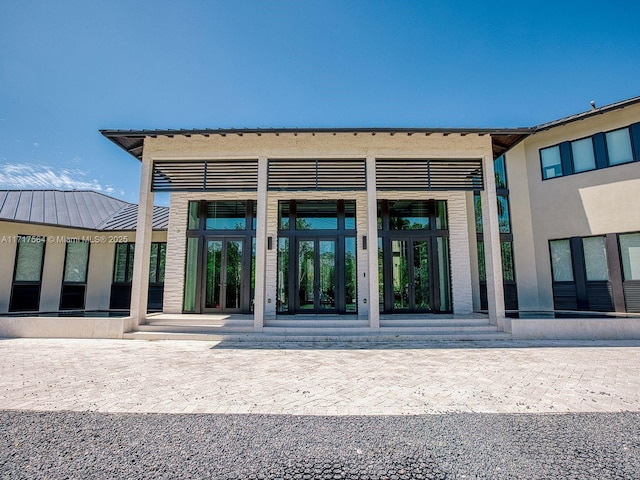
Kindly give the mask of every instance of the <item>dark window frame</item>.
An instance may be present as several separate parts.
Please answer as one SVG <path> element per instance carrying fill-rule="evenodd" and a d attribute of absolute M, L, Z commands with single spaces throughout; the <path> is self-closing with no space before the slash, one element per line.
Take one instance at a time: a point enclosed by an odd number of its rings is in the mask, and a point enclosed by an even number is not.
<path fill-rule="evenodd" d="M 277 311 L 278 315 L 301 314 L 307 313 L 314 314 L 335 313 L 349 315 L 356 315 L 358 310 L 356 301 L 356 311 L 346 311 L 346 250 L 345 245 L 347 237 L 355 239 L 356 255 L 356 290 L 355 295 L 357 300 L 357 253 L 358 249 L 357 232 L 357 203 L 355 199 L 347 198 L 346 199 L 312 200 L 302 200 L 298 199 L 280 200 L 278 204 L 278 237 L 275 248 L 281 239 L 288 238 L 288 250 L 289 260 L 288 264 L 289 274 L 287 311 Z M 296 247 L 298 239 L 311 240 L 315 242 L 323 240 L 336 240 L 336 309 L 331 311 L 311 310 L 296 310 L 296 283 L 298 263 Z M 297 202 L 336 202 L 337 229 L 297 229 Z M 354 206 L 354 229 L 346 229 L 346 207 L 347 203 Z M 287 202 L 289 206 L 287 229 L 280 229 L 280 216 L 281 206 Z M 278 257 L 277 264 L 281 261 Z"/>
<path fill-rule="evenodd" d="M 384 288 L 380 304 L 382 308 L 381 313 L 427 312 L 440 313 L 451 313 L 452 310 L 442 310 L 440 302 L 440 271 L 438 267 L 437 238 L 450 238 L 449 229 L 437 229 L 437 202 L 444 202 L 446 207 L 447 227 L 449 227 L 449 205 L 446 200 L 426 199 L 429 218 L 429 229 L 414 229 L 400 230 L 391 228 L 389 202 L 401 200 L 395 199 L 381 199 L 377 201 L 377 212 L 382 218 L 381 224 L 383 228 L 378 228 L 378 243 L 382 242 Z M 406 241 L 412 246 L 414 241 L 428 241 L 429 280 L 430 290 L 429 294 L 431 308 L 427 310 L 413 309 L 407 310 L 394 308 L 393 291 L 389 286 L 392 279 L 392 244 L 393 240 Z M 449 244 L 448 269 L 449 299 L 452 299 L 451 263 L 451 253 Z M 412 201 L 426 201 L 421 199 L 416 199 Z M 453 302 L 451 301 L 451 309 L 453 308 Z"/>
<path fill-rule="evenodd" d="M 27 235 L 19 234 L 16 236 L 17 242 L 15 253 L 13 272 L 12 279 L 11 296 L 9 304 L 9 311 L 39 311 L 41 298 L 42 282 L 46 252 L 46 237 L 37 235 Z M 22 243 L 31 243 L 23 241 L 22 238 L 35 238 L 39 240 L 33 243 L 37 243 L 42 244 L 42 256 L 38 281 L 16 281 L 16 277 L 19 255 L 19 248 Z M 36 304 L 38 306 L 34 309 L 28 309 L 16 308 L 15 304 L 17 295 L 16 288 L 17 286 L 19 291 L 24 287 L 37 287 L 38 291 Z"/>
<path fill-rule="evenodd" d="M 78 306 L 75 306 L 71 309 L 77 309 L 84 310 L 86 303 L 86 297 L 88 281 L 88 275 L 91 250 L 91 243 L 87 241 L 78 242 L 74 241 L 73 242 L 67 241 L 65 247 L 61 289 L 59 307 L 60 310 L 68 310 L 67 306 L 69 301 L 68 298 L 73 291 L 77 291 L 81 287 L 83 288 L 82 301 Z M 88 245 L 86 259 L 84 277 L 84 282 L 73 282 L 65 280 L 67 269 L 67 262 L 69 246 L 70 244 L 85 243 Z"/>
<path fill-rule="evenodd" d="M 582 137 L 542 147 L 538 149 L 539 164 L 542 181 L 550 180 L 594 171 L 609 168 L 625 165 L 640 161 L 640 122 L 627 125 L 596 133 Z M 609 133 L 627 129 L 632 152 L 632 157 L 631 161 L 617 164 L 610 164 L 606 135 Z M 595 163 L 595 168 L 578 172 L 575 171 L 571 143 L 586 139 L 591 137 Z M 560 151 L 561 163 L 561 174 L 553 177 L 546 177 L 544 173 L 544 169 L 542 165 L 542 151 L 554 147 L 558 147 Z"/>
<path fill-rule="evenodd" d="M 256 237 L 257 221 L 257 201 L 252 199 L 241 199 L 237 200 L 219 200 L 223 202 L 228 201 L 240 201 L 246 203 L 245 218 L 245 229 L 206 229 L 207 204 L 216 200 L 190 200 L 187 204 L 186 239 L 196 239 L 197 244 L 196 265 L 196 282 L 194 306 L 194 310 L 185 310 L 185 293 L 183 288 L 182 313 L 201 313 L 205 310 L 204 303 L 205 274 L 204 270 L 206 243 L 207 239 L 243 239 L 243 251 L 242 268 L 243 272 L 248 272 L 249 281 L 243 281 L 242 288 L 242 297 L 240 313 L 250 313 L 254 311 L 254 304 L 255 286 L 252 281 L 255 277 L 253 255 L 254 241 Z M 198 204 L 198 227 L 189 229 L 189 213 L 193 204 Z M 188 257 L 185 253 L 183 286 L 187 284 Z"/>

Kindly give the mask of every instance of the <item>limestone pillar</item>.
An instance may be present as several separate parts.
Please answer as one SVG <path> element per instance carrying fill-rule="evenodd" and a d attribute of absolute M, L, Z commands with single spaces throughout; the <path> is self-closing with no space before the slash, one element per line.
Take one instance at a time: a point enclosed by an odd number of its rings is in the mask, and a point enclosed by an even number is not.
<path fill-rule="evenodd" d="M 143 153 L 136 231 L 134 262 L 132 281 L 130 313 L 132 319 L 130 327 L 134 330 L 141 324 L 145 323 L 147 311 L 151 243 L 152 237 L 152 228 L 154 195 L 151 190 L 152 180 L 152 160 Z"/>
<path fill-rule="evenodd" d="M 255 282 L 254 309 L 254 330 L 259 331 L 264 327 L 265 305 L 266 268 L 267 232 L 267 211 L 268 193 L 267 189 L 268 171 L 268 159 L 265 157 L 260 157 L 258 161 L 258 180 L 256 210 L 257 221 L 256 230 L 256 249 Z M 273 244 L 271 248 L 276 248 Z"/>
<path fill-rule="evenodd" d="M 378 239 L 377 216 L 376 174 L 375 157 L 369 155 L 366 159 L 367 191 L 367 234 L 368 268 L 367 274 L 369 278 L 368 284 L 369 288 L 368 296 L 369 312 L 369 327 L 377 330 L 380 326 L 378 272 Z"/>
<path fill-rule="evenodd" d="M 505 312 L 502 267 L 498 213 L 496 188 L 492 154 L 488 154 L 483 157 L 483 164 L 485 187 L 481 192 L 483 231 L 487 288 L 488 310 L 491 323 L 497 325 L 500 329 L 504 329 Z"/>

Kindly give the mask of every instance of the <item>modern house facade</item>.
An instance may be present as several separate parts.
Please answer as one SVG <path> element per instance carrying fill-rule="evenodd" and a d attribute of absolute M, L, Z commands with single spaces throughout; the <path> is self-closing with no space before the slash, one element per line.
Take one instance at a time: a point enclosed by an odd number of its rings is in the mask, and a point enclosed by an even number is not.
<path fill-rule="evenodd" d="M 132 130 L 104 130 L 104 135 L 143 163 L 135 235 L 134 260 L 129 274 L 130 296 L 130 314 L 122 329 L 136 330 L 147 321 L 154 270 L 152 258 L 158 258 L 158 243 L 166 239 L 162 307 L 163 314 L 190 317 L 214 314 L 251 318 L 251 331 L 266 331 L 283 319 L 321 324 L 324 318 L 358 322 L 372 333 L 400 318 L 433 318 L 453 321 L 483 311 L 497 330 L 518 338 L 640 338 L 640 265 L 640 96 L 535 127 L 471 129 L 415 128 Z M 166 232 L 159 229 L 153 205 L 155 192 L 171 193 Z M 592 318 L 560 319 L 557 311 L 600 312 Z"/>

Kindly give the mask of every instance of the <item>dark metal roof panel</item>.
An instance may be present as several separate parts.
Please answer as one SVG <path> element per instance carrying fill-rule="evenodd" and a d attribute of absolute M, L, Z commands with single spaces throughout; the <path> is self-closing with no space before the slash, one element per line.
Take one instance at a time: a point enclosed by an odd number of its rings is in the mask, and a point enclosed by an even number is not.
<path fill-rule="evenodd" d="M 56 224 L 61 225 L 69 225 L 70 223 L 69 213 L 65 197 L 64 192 L 60 191 L 55 191 L 55 207 L 54 205 L 56 216 Z"/>
<path fill-rule="evenodd" d="M 55 191 L 43 191 L 43 218 L 42 223 L 53 224 L 57 224 L 57 213 L 55 207 Z"/>
<path fill-rule="evenodd" d="M 66 226 L 94 230 L 135 230 L 137 218 L 137 205 L 126 202 L 93 191 L 25 190 L 0 190 L 0 220 L 4 220 L 60 226 Z M 154 207 L 153 229 L 166 229 L 168 225 L 168 207 Z"/>
<path fill-rule="evenodd" d="M 7 196 L 3 204 L 2 210 L 0 210 L 0 216 L 3 218 L 9 218 L 14 219 L 20 195 L 20 191 L 8 191 Z"/>
<path fill-rule="evenodd" d="M 18 202 L 15 214 L 16 219 L 24 221 L 30 221 L 30 215 L 32 195 L 33 192 L 29 191 L 21 191 L 18 200 Z"/>
<path fill-rule="evenodd" d="M 33 194 L 31 205 L 30 217 L 29 219 L 31 222 L 42 223 L 44 222 L 44 192 L 40 190 L 35 190 Z"/>
<path fill-rule="evenodd" d="M 124 231 L 135 230 L 137 225 L 138 205 L 131 204 L 120 211 L 101 226 L 102 230 Z M 152 226 L 154 230 L 166 230 L 168 227 L 169 207 L 155 206 L 154 205 Z"/>

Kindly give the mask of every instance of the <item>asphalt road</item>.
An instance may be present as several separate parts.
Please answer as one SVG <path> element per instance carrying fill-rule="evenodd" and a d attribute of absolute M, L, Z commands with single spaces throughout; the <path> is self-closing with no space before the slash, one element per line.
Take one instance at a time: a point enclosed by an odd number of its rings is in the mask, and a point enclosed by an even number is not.
<path fill-rule="evenodd" d="M 31 412 L 0 410 L 0 479 L 172 479 L 176 478 L 255 479 L 469 479 L 474 478 L 497 479 L 640 479 L 640 413 L 532 414 L 478 414 L 470 413 L 411 416 L 332 416 L 173 414 L 123 414 L 84 412 Z"/>

